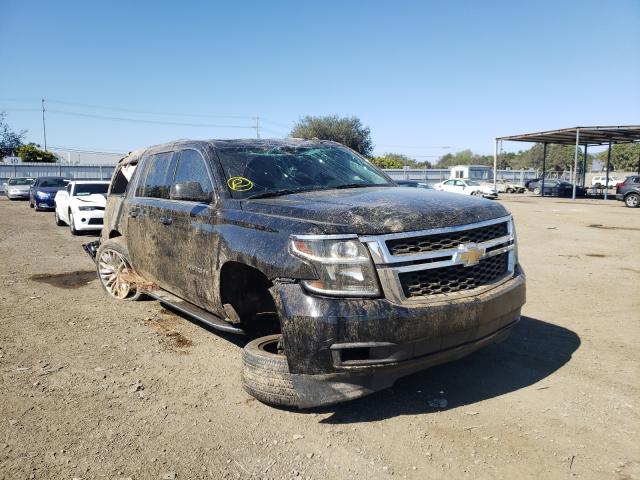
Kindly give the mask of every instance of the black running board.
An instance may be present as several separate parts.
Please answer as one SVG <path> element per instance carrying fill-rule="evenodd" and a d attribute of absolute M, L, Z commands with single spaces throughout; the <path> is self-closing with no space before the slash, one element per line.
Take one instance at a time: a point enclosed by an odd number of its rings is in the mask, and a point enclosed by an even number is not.
<path fill-rule="evenodd" d="M 224 320 L 194 305 L 189 303 L 174 295 L 166 291 L 158 289 L 148 291 L 144 291 L 145 294 L 198 321 L 214 329 L 225 332 L 230 333 L 245 335 L 244 330 L 236 327 Z"/>

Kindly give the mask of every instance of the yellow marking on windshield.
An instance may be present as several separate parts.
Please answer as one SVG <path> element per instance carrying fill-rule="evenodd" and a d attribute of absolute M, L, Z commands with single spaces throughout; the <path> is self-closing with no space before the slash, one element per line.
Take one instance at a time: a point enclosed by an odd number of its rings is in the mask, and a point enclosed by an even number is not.
<path fill-rule="evenodd" d="M 227 183 L 228 187 L 232 190 L 241 192 L 250 190 L 253 188 L 254 184 L 252 181 L 244 177 L 238 176 L 228 178 Z"/>

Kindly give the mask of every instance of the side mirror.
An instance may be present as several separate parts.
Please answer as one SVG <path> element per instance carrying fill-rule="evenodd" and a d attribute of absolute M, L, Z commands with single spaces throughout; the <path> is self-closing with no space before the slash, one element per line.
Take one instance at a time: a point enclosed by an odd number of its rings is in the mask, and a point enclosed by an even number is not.
<path fill-rule="evenodd" d="M 204 192 L 204 191 L 200 182 L 194 181 L 190 181 L 186 182 L 182 182 L 172 185 L 170 193 L 170 198 L 173 200 L 177 200 L 195 202 L 200 202 L 209 203 L 212 198 L 212 194 Z"/>

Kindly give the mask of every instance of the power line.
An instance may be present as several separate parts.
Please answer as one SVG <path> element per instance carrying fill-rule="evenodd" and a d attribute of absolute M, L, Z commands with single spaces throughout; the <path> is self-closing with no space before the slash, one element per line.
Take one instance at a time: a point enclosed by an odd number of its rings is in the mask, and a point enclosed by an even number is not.
<path fill-rule="evenodd" d="M 100 155 L 104 155 L 123 156 L 127 154 L 120 152 L 111 152 L 95 150 L 85 149 L 75 147 L 55 146 L 49 146 L 50 150 L 70 151 L 73 152 L 86 153 Z"/>
<path fill-rule="evenodd" d="M 101 115 L 90 114 L 77 112 L 72 112 L 64 110 L 51 109 L 47 109 L 47 112 L 61 115 L 82 117 L 125 122 L 148 124 L 193 127 L 216 128 L 228 128 L 251 129 L 255 129 L 255 126 L 231 125 L 195 123 L 173 122 L 145 119 L 139 119 L 124 117 L 120 117 Z"/>
<path fill-rule="evenodd" d="M 402 145 L 380 144 L 376 144 L 376 146 L 380 146 L 390 148 L 395 148 L 416 149 L 426 149 L 430 148 L 441 149 L 449 149 L 452 147 L 450 146 L 433 146 L 435 145 L 427 146 L 408 146 Z"/>
<path fill-rule="evenodd" d="M 228 115 L 218 114 L 199 114 L 175 112 L 130 109 L 118 107 L 114 107 L 91 104 L 87 104 L 76 102 L 70 102 L 52 99 L 46 99 L 48 102 L 63 105 L 73 106 L 103 110 L 117 111 L 131 113 L 136 113 L 154 115 L 159 115 L 180 116 L 189 117 L 212 118 L 225 118 L 248 119 L 255 119 L 255 116 Z"/>

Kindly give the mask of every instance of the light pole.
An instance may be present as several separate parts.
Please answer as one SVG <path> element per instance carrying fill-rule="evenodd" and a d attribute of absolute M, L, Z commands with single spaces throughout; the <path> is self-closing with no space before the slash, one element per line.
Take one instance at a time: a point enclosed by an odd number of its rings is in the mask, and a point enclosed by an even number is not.
<path fill-rule="evenodd" d="M 44 147 L 45 153 L 47 150 L 46 127 L 45 118 L 45 100 L 46 99 L 42 98 L 42 115 L 43 131 L 44 143 Z"/>

